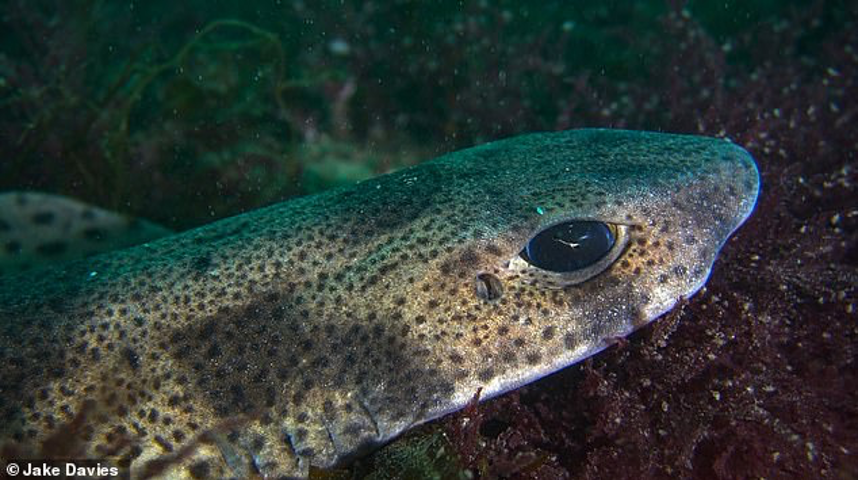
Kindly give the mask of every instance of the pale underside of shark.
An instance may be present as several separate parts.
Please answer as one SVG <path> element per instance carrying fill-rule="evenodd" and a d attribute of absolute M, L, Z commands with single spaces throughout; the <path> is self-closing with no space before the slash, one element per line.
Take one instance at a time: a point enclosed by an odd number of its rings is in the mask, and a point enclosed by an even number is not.
<path fill-rule="evenodd" d="M 0 280 L 0 442 L 35 450 L 64 430 L 73 430 L 86 457 L 106 459 L 137 474 L 188 477 L 307 476 L 311 467 L 332 467 L 385 442 L 409 428 L 465 406 L 480 388 L 484 399 L 515 388 L 597 353 L 612 341 L 653 320 L 701 288 L 722 245 L 752 211 L 760 185 L 755 164 L 747 151 L 721 139 L 615 130 L 578 130 L 516 137 L 453 153 L 418 166 L 344 188 L 282 203 L 135 247 Z M 535 243 L 547 230 L 599 227 L 613 241 L 586 266 L 561 270 L 536 261 Z M 569 249 L 569 255 L 579 255 L 581 242 L 553 237 Z"/>

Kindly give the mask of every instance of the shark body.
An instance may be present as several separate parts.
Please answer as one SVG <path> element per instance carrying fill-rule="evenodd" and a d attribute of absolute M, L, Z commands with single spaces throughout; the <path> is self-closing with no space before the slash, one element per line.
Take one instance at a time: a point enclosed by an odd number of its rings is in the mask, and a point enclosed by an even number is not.
<path fill-rule="evenodd" d="M 142 220 L 127 217 L 95 207 L 67 197 L 36 192 L 22 192 L 0 192 L 0 275 L 15 273 L 119 249 L 150 241 L 173 233 L 164 227 Z"/>
<path fill-rule="evenodd" d="M 72 429 L 86 457 L 107 458 L 138 476 L 198 477 L 307 476 L 311 466 L 333 467 L 393 438 L 406 429 L 463 407 L 482 388 L 482 399 L 498 395 L 588 357 L 659 316 L 703 286 L 720 247 L 753 210 L 759 187 L 756 166 L 747 151 L 721 139 L 613 130 L 576 130 L 516 137 L 449 154 L 434 161 L 348 187 L 282 203 L 139 246 L 67 264 L 55 269 L 0 280 L 0 443 L 38 449 L 64 429 Z M 587 275 L 559 274 L 530 265 L 520 254 L 530 239 L 551 226 L 575 220 L 601 222 L 617 232 L 618 244 Z"/>

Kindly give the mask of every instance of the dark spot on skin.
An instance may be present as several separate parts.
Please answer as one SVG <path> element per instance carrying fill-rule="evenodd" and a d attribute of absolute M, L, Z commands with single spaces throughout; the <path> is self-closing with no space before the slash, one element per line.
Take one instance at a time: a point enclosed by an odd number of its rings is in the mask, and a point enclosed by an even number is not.
<path fill-rule="evenodd" d="M 209 463 L 205 461 L 200 461 L 195 463 L 189 467 L 188 472 L 191 477 L 195 479 L 205 479 L 210 478 L 210 474 L 211 470 Z"/>
<path fill-rule="evenodd" d="M 203 254 L 205 255 L 200 255 L 194 258 L 191 263 L 191 268 L 198 272 L 203 272 L 207 270 L 211 267 L 212 263 L 212 257 L 208 254 Z"/>
<path fill-rule="evenodd" d="M 36 248 L 37 253 L 47 256 L 52 256 L 59 255 L 63 253 L 67 250 L 68 246 L 66 242 L 60 241 L 53 241 L 38 245 Z"/>
<path fill-rule="evenodd" d="M 564 337 L 564 345 L 566 348 L 571 350 L 576 348 L 577 346 L 577 342 L 575 337 L 571 333 L 567 333 Z"/>
<path fill-rule="evenodd" d="M 526 353 L 525 359 L 528 364 L 533 365 L 537 364 L 540 360 L 541 359 L 541 355 L 539 353 L 535 352 L 531 352 L 527 354 Z"/>
<path fill-rule="evenodd" d="M 127 363 L 128 363 L 132 370 L 138 370 L 140 366 L 140 358 L 138 354 L 134 350 L 130 348 L 125 348 L 123 351 L 123 356 Z"/>
<path fill-rule="evenodd" d="M 491 243 L 486 246 L 486 252 L 494 256 L 501 256 L 502 252 L 499 247 L 493 243 Z"/>
<path fill-rule="evenodd" d="M 213 343 L 206 351 L 205 355 L 207 359 L 213 361 L 217 359 L 221 356 L 222 352 L 220 348 L 217 343 Z"/>
<path fill-rule="evenodd" d="M 260 436 L 257 436 L 252 440 L 251 445 L 252 450 L 256 451 L 260 451 L 264 448 L 265 443 L 264 439 Z"/>
<path fill-rule="evenodd" d="M 512 364 L 515 362 L 516 358 L 515 352 L 511 350 L 506 350 L 501 353 L 501 358 L 505 363 Z"/>
<path fill-rule="evenodd" d="M 173 451 L 173 445 L 168 441 L 161 436 L 157 434 L 154 438 L 154 440 L 164 451 L 169 453 Z"/>
<path fill-rule="evenodd" d="M 448 259 L 443 262 L 440 267 L 440 271 L 442 275 L 448 276 L 452 274 L 454 269 L 454 262 L 450 259 Z"/>
<path fill-rule="evenodd" d="M 33 224 L 40 225 L 48 225 L 52 223 L 55 218 L 55 213 L 47 211 L 41 211 L 43 212 L 38 212 L 33 215 L 31 220 Z"/>
<path fill-rule="evenodd" d="M 552 326 L 548 326 L 544 328 L 542 332 L 542 336 L 543 340 L 551 340 L 555 335 L 556 331 L 556 327 Z"/>
<path fill-rule="evenodd" d="M 483 382 L 485 383 L 490 381 L 495 375 L 494 369 L 490 367 L 488 368 L 482 369 L 478 374 L 478 379 Z"/>
<path fill-rule="evenodd" d="M 468 247 L 462 253 L 459 258 L 459 262 L 462 269 L 465 270 L 476 267 L 476 266 L 480 259 L 480 256 L 472 248 Z"/>

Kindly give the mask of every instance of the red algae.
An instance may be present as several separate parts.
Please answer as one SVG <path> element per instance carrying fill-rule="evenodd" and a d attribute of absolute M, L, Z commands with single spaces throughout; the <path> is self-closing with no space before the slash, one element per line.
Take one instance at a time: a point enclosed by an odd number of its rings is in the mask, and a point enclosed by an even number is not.
<path fill-rule="evenodd" d="M 570 103 L 570 110 L 591 112 L 590 116 L 565 115 L 561 127 L 597 122 L 626 127 L 658 126 L 670 130 L 727 137 L 750 150 L 760 165 L 763 192 L 755 213 L 724 248 L 704 291 L 631 337 L 622 348 L 613 347 L 595 358 L 484 405 L 479 413 L 458 413 L 446 421 L 448 432 L 468 417 L 489 426 L 477 441 L 465 435 L 458 445 L 468 466 L 483 478 L 816 478 L 853 478 L 858 470 L 858 409 L 855 292 L 858 281 L 858 214 L 855 189 L 858 136 L 853 126 L 858 109 L 858 31 L 850 18 L 838 32 L 821 32 L 823 8 L 819 4 L 769 28 L 761 28 L 732 40 L 735 49 L 754 44 L 753 68 L 749 74 L 727 64 L 724 51 L 686 11 L 678 9 L 665 16 L 666 43 L 652 46 L 669 61 L 655 67 L 654 76 L 668 79 L 649 93 L 643 84 L 625 87 L 631 105 L 647 105 L 647 98 L 656 95 L 647 112 L 634 111 L 630 106 L 608 111 L 580 104 L 599 95 Z M 808 29 L 818 37 L 813 62 L 798 51 L 808 43 Z M 577 93 L 612 91 L 584 77 Z M 521 468 L 521 459 L 546 459 L 529 464 L 534 468 Z"/>

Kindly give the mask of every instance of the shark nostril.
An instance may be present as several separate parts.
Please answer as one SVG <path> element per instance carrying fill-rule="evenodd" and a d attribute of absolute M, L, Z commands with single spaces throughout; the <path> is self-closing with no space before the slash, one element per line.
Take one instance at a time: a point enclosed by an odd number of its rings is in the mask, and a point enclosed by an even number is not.
<path fill-rule="evenodd" d="M 482 273 L 477 275 L 476 280 L 476 295 L 480 298 L 487 301 L 493 301 L 499 299 L 503 294 L 503 285 L 498 277 L 489 273 Z"/>

